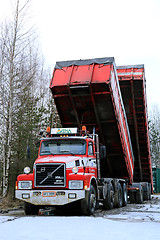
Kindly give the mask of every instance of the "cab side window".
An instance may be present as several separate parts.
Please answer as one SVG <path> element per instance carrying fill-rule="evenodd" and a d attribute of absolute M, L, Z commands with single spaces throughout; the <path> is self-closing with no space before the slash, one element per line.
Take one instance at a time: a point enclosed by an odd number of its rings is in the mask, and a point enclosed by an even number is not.
<path fill-rule="evenodd" d="M 94 155 L 93 148 L 93 144 L 94 143 L 90 142 L 88 144 L 88 155 Z"/>

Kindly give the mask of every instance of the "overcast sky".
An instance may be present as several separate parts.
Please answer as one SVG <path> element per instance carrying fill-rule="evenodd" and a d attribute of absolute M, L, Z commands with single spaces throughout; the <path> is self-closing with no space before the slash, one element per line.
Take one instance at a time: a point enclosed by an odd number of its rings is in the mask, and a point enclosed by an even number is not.
<path fill-rule="evenodd" d="M 39 34 L 42 50 L 47 63 L 51 66 L 51 70 L 54 66 L 56 61 L 82 59 L 102 57 L 115 57 L 116 65 L 145 64 L 145 68 L 147 87 L 148 106 L 150 108 L 152 104 L 156 103 L 160 106 L 160 0 L 83 0 L 79 1 L 73 0 L 31 0 L 32 6 L 33 23 L 35 23 Z M 8 7 L 9 0 L 0 0 L 0 13 L 2 17 L 5 13 L 9 14 Z"/>

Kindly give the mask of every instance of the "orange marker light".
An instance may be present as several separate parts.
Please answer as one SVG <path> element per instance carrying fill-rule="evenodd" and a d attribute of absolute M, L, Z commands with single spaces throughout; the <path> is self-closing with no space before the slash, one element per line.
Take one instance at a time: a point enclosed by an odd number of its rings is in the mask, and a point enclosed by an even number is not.
<path fill-rule="evenodd" d="M 47 127 L 46 132 L 46 133 L 50 133 L 51 131 L 50 127 Z"/>
<path fill-rule="evenodd" d="M 84 180 L 84 189 L 87 189 L 88 188 L 87 184 L 87 180 Z"/>
<path fill-rule="evenodd" d="M 86 131 L 86 126 L 82 126 L 82 131 Z"/>

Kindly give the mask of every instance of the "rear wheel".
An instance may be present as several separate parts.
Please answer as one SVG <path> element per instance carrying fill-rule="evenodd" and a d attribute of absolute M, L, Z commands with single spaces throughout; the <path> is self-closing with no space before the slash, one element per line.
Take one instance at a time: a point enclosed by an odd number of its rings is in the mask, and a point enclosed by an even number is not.
<path fill-rule="evenodd" d="M 39 206 L 31 204 L 27 202 L 24 202 L 24 210 L 26 215 L 38 215 L 39 210 Z"/>
<path fill-rule="evenodd" d="M 136 202 L 135 192 L 134 194 L 134 192 L 130 192 L 129 195 L 129 199 L 131 204 Z"/>
<path fill-rule="evenodd" d="M 151 187 L 151 183 L 149 183 L 148 186 L 149 192 L 149 196 L 148 200 L 151 200 L 151 196 L 152 192 Z"/>
<path fill-rule="evenodd" d="M 120 183 L 118 183 L 117 190 L 115 193 L 115 205 L 114 203 L 115 207 L 119 207 L 118 208 L 122 207 L 123 197 L 122 191 L 122 187 Z"/>
<path fill-rule="evenodd" d="M 128 198 L 127 193 L 127 188 L 126 183 L 123 183 L 122 185 L 123 197 L 123 201 L 122 206 L 127 206 L 127 196 Z"/>
<path fill-rule="evenodd" d="M 136 202 L 140 204 L 144 203 L 143 202 L 143 189 L 140 183 L 139 188 L 139 189 L 136 193 Z"/>
<path fill-rule="evenodd" d="M 145 200 L 149 200 L 149 186 L 148 182 L 142 182 L 143 194 L 143 198 L 144 202 Z"/>
<path fill-rule="evenodd" d="M 145 200 L 151 200 L 151 183 L 145 182 L 142 183 L 143 189 L 143 193 L 144 191 L 143 198 Z"/>
<path fill-rule="evenodd" d="M 114 189 L 112 184 L 110 182 L 107 187 L 107 194 L 104 200 L 103 201 L 103 205 L 104 209 L 109 210 L 113 208 L 114 206 Z"/>

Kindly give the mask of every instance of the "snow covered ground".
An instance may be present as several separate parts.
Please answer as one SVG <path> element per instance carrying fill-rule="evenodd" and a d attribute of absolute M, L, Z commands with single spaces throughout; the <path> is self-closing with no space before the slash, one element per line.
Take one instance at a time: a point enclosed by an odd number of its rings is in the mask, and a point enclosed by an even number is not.
<path fill-rule="evenodd" d="M 111 211 L 102 211 L 101 209 L 96 212 L 94 216 L 89 217 L 79 216 L 68 216 L 64 217 L 56 216 L 45 216 L 27 217 L 22 214 L 21 216 L 10 216 L 0 216 L 0 240 L 30 240 L 34 239 L 43 240 L 66 240 L 71 239 L 77 240 L 82 239 L 93 240 L 97 239 L 116 240 L 150 240 L 148 239 L 156 240 L 160 240 L 160 196 L 154 196 L 151 202 L 140 205 L 128 204 L 128 206 L 124 208 L 120 209 L 114 209 Z"/>

